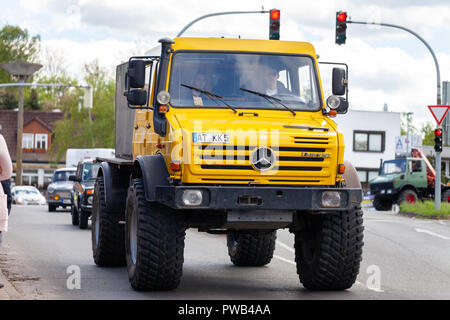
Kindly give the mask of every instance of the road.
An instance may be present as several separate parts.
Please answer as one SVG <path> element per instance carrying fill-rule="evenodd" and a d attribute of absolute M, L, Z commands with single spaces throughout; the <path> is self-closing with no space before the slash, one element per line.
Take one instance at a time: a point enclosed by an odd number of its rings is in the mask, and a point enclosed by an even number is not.
<path fill-rule="evenodd" d="M 10 231 L 5 234 L 3 246 L 0 250 L 0 266 L 4 279 L 10 280 L 5 289 L 12 299 L 234 299 L 238 300 L 253 299 L 282 299 L 286 300 L 331 299 L 450 299 L 450 221 L 419 220 L 396 215 L 391 212 L 365 211 L 364 219 L 365 231 L 363 260 L 357 282 L 351 289 L 341 292 L 312 292 L 304 289 L 299 282 L 294 262 L 293 237 L 287 230 L 278 231 L 277 246 L 274 258 L 268 266 L 258 268 L 233 266 L 228 257 L 225 236 L 210 235 L 192 230 L 187 230 L 183 277 L 179 289 L 168 292 L 135 292 L 129 285 L 126 268 L 102 268 L 95 266 L 92 258 L 90 230 L 81 230 L 71 225 L 70 211 L 47 212 L 47 207 L 14 206 L 10 218 Z M 67 279 L 71 274 L 67 272 L 69 266 L 79 267 L 81 278 L 81 288 L 72 290 L 67 289 Z"/>

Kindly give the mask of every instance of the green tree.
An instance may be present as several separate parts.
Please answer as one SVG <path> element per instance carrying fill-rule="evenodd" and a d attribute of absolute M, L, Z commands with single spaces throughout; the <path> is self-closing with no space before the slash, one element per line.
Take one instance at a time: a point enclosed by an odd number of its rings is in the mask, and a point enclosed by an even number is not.
<path fill-rule="evenodd" d="M 422 143 L 423 145 L 432 146 L 434 145 L 434 129 L 431 123 L 427 122 L 426 124 L 422 125 L 421 132 L 423 135 Z"/>
<path fill-rule="evenodd" d="M 113 78 L 108 75 L 105 69 L 101 68 L 96 60 L 84 66 L 84 81 L 93 88 L 93 106 L 92 111 L 82 107 L 83 99 L 83 89 L 75 89 L 70 95 L 65 96 L 66 101 L 63 103 L 67 108 L 65 111 L 65 118 L 57 123 L 51 148 L 52 155 L 55 162 L 59 162 L 64 156 L 68 148 L 114 148 L 114 129 L 115 125 L 114 94 L 115 86 Z"/>
<path fill-rule="evenodd" d="M 411 117 L 408 118 L 407 113 L 402 113 L 401 116 L 401 135 L 407 135 L 408 121 L 409 119 L 409 134 L 412 135 L 417 135 L 418 131 L 416 127 L 411 123 L 412 121 Z"/>

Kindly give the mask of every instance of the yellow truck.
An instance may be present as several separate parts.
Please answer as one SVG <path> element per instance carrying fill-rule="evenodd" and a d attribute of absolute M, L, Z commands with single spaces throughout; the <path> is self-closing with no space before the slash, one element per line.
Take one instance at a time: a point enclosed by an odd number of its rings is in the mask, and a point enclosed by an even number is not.
<path fill-rule="evenodd" d="M 333 94 L 325 100 L 315 50 L 310 43 L 286 41 L 180 37 L 160 39 L 159 47 L 147 56 L 133 57 L 116 68 L 116 158 L 96 158 L 102 162 L 95 185 L 92 216 L 92 246 L 95 264 L 103 267 L 126 265 L 131 285 L 135 290 L 169 290 L 178 287 L 182 277 L 185 234 L 188 227 L 212 234 L 226 234 L 228 251 L 232 263 L 237 266 L 262 266 L 270 263 L 275 248 L 277 229 L 286 229 L 295 234 L 295 249 L 297 272 L 304 287 L 314 290 L 343 290 L 353 286 L 359 271 L 363 245 L 362 192 L 357 173 L 349 162 L 344 161 L 344 137 L 332 118 L 347 111 L 347 69 L 332 68 Z"/>

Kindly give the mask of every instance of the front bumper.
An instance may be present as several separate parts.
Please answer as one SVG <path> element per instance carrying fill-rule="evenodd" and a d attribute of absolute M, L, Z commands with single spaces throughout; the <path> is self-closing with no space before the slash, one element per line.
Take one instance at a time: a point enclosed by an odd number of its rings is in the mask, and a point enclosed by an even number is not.
<path fill-rule="evenodd" d="M 57 200 L 51 199 L 47 199 L 47 203 L 52 205 L 65 206 L 71 206 L 72 204 L 71 199 L 61 199 Z"/>
<path fill-rule="evenodd" d="M 362 193 L 361 189 L 328 188 L 306 188 L 284 187 L 260 187 L 216 186 L 156 186 L 155 193 L 156 201 L 176 209 L 183 209 L 226 210 L 286 210 L 331 211 L 344 211 L 359 207 L 362 200 Z M 202 203 L 198 206 L 188 206 L 183 203 L 182 196 L 184 191 L 189 189 L 202 191 L 203 195 Z M 336 191 L 340 193 L 341 200 L 339 207 L 324 207 L 322 204 L 322 193 L 326 191 Z"/>

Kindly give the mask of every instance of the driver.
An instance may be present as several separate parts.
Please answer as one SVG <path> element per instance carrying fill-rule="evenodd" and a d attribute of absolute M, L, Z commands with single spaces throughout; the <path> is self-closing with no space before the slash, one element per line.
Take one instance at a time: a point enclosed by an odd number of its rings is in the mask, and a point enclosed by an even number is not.
<path fill-rule="evenodd" d="M 265 66 L 263 72 L 263 79 L 265 87 L 265 89 L 264 93 L 270 96 L 291 94 L 290 93 L 290 91 L 286 88 L 282 82 L 278 81 L 279 77 L 279 70 L 272 66 Z"/>

